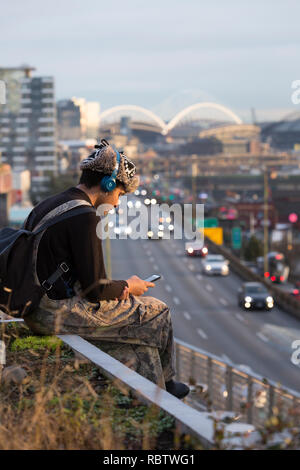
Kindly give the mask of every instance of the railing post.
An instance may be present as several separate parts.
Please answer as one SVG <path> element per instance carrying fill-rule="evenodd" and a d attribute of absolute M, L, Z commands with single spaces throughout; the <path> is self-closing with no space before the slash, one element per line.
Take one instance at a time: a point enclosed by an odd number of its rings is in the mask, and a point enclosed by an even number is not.
<path fill-rule="evenodd" d="M 269 385 L 269 403 L 268 412 L 268 416 L 271 417 L 273 413 L 274 399 L 274 387 L 273 385 Z"/>
<path fill-rule="evenodd" d="M 175 343 L 175 347 L 176 365 L 176 375 L 178 380 L 182 379 L 181 378 L 180 375 L 180 345 L 177 343 Z"/>
<path fill-rule="evenodd" d="M 253 387 L 252 386 L 252 380 L 251 376 L 248 375 L 247 382 L 247 422 L 250 424 L 252 424 L 253 416 L 253 408 L 252 391 Z"/>
<path fill-rule="evenodd" d="M 5 342 L 1 340 L 0 341 L 0 381 L 2 378 L 2 371 L 6 363 L 6 349 Z"/>
<path fill-rule="evenodd" d="M 208 388 L 209 406 L 209 410 L 211 410 L 213 403 L 213 389 L 212 370 L 212 359 L 213 358 L 209 357 L 207 359 L 207 376 Z"/>
<path fill-rule="evenodd" d="M 190 373 L 192 381 L 196 384 L 195 369 L 195 353 L 192 349 L 191 354 L 191 366 Z"/>
<path fill-rule="evenodd" d="M 226 408 L 228 411 L 232 411 L 233 406 L 233 402 L 232 383 L 232 367 L 228 365 L 226 365 L 226 384 L 227 396 L 226 401 L 227 405 Z"/>
<path fill-rule="evenodd" d="M 6 349 L 5 342 L 1 340 L 0 341 L 0 367 L 4 366 L 6 363 Z"/>

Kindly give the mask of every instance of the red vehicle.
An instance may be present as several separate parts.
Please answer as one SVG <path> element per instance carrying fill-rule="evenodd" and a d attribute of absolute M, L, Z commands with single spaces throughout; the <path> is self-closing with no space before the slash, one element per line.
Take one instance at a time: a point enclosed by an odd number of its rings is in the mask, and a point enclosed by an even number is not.
<path fill-rule="evenodd" d="M 300 281 L 296 281 L 293 288 L 292 293 L 293 296 L 299 301 L 300 301 Z"/>
<path fill-rule="evenodd" d="M 185 245 L 185 251 L 188 256 L 196 256 L 205 257 L 208 253 L 208 249 L 207 247 L 202 245 L 202 243 L 196 242 L 187 242 Z"/>
<path fill-rule="evenodd" d="M 262 257 L 257 258 L 257 263 L 258 269 L 260 274 L 269 279 L 273 282 L 279 284 L 284 283 L 287 281 L 289 274 L 289 267 L 286 263 L 285 259 L 284 254 L 277 252 L 271 252 L 267 254 L 268 260 L 269 271 L 264 273 L 264 258 Z"/>

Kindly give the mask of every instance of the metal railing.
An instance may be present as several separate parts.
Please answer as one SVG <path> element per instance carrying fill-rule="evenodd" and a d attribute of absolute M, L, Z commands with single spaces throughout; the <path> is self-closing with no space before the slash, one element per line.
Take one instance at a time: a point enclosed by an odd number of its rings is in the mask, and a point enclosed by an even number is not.
<path fill-rule="evenodd" d="M 254 373 L 249 374 L 211 354 L 175 338 L 177 380 L 190 384 L 191 393 L 183 400 L 193 408 L 204 411 L 227 411 L 236 412 L 240 421 L 250 423 L 257 427 L 263 426 L 265 422 L 273 413 L 274 407 L 278 408 L 283 416 L 288 416 L 291 409 L 300 406 L 300 393 L 283 387 Z M 298 422 L 294 424 L 300 424 L 300 416 L 293 418 Z"/>
<path fill-rule="evenodd" d="M 276 406 L 283 416 L 289 416 L 290 412 L 294 407 L 300 409 L 300 393 L 285 387 L 279 387 L 276 383 L 254 373 L 250 374 L 210 353 L 175 338 L 176 374 L 176 379 L 189 384 L 191 389 L 191 393 L 184 398 L 184 402 L 199 411 L 222 411 L 235 412 L 239 421 L 252 424 L 257 428 L 263 426 L 267 418 L 271 417 Z M 5 363 L 5 343 L 0 341 L 0 372 Z M 300 425 L 300 416 L 298 412 L 293 418 L 294 424 Z M 1 318 L 0 323 L 18 321 L 18 319 L 8 319 Z M 77 338 L 95 349 L 91 344 L 76 336 L 69 338 Z"/>

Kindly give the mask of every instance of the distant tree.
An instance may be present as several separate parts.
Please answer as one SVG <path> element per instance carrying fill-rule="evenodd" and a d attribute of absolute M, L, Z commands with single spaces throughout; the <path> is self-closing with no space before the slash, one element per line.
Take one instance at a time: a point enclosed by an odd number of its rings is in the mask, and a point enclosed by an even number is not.
<path fill-rule="evenodd" d="M 230 247 L 231 243 L 231 231 L 227 229 L 224 229 L 223 227 L 223 241 L 224 245 Z"/>
<path fill-rule="evenodd" d="M 261 242 L 260 242 L 253 234 L 245 245 L 244 252 L 244 256 L 245 260 L 250 261 L 255 261 L 257 257 L 262 256 L 263 254 L 263 246 Z"/>

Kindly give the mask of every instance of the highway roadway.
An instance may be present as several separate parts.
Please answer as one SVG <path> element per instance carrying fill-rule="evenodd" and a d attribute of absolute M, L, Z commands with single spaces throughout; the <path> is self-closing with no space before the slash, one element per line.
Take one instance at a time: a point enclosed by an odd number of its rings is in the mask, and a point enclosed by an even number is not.
<path fill-rule="evenodd" d="M 292 341 L 300 338 L 300 321 L 276 307 L 271 311 L 245 311 L 237 305 L 237 290 L 243 281 L 232 272 L 226 277 L 215 276 L 213 277 L 202 274 L 200 258 L 187 257 L 184 252 L 184 240 L 133 240 L 129 238 L 125 240 L 119 239 L 111 241 L 112 279 L 125 279 L 134 274 L 144 278 L 156 273 L 162 275 L 162 279 L 156 282 L 156 288 L 151 288 L 146 295 L 154 296 L 167 303 L 171 310 L 175 337 L 218 356 L 225 361 L 229 361 L 233 364 L 246 366 L 251 369 L 245 371 L 251 373 L 251 371 L 300 392 L 300 367 L 291 363 L 291 356 L 294 351 L 291 346 Z M 105 250 L 105 240 L 102 246 Z"/>

